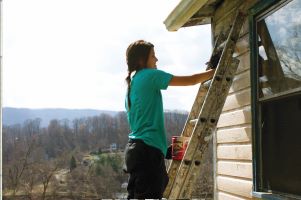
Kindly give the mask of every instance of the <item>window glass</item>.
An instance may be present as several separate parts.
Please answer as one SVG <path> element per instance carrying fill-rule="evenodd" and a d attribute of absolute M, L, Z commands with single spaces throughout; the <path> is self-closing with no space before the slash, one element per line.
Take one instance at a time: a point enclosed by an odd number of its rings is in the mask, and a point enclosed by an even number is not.
<path fill-rule="evenodd" d="M 301 0 L 294 0 L 267 17 L 257 22 L 258 48 L 259 55 L 258 56 L 259 94 L 259 98 L 265 97 L 293 90 L 301 89 L 301 14 Z"/>
<path fill-rule="evenodd" d="M 301 0 L 285 1 L 280 1 L 274 0 L 268 5 L 263 0 L 257 4 L 255 17 L 251 24 L 252 42 L 251 46 L 252 54 L 255 55 L 252 65 L 252 94 L 256 98 L 252 98 L 253 118 L 252 124 L 255 131 L 253 140 L 256 150 L 254 161 L 255 165 L 254 176 L 255 181 L 254 188 L 255 191 L 264 192 L 275 194 L 301 196 L 301 158 L 300 160 L 301 148 L 300 144 L 301 138 L 301 125 L 300 121 L 301 111 L 301 7 Z M 254 27 L 256 31 L 256 38 L 253 38 Z M 252 26 L 255 21 L 256 27 Z"/>

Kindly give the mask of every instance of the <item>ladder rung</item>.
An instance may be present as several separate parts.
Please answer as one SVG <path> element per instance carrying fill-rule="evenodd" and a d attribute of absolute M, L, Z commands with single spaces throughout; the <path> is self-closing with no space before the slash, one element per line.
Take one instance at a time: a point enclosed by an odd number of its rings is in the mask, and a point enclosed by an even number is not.
<path fill-rule="evenodd" d="M 191 124 L 195 125 L 197 123 L 198 119 L 193 119 L 189 121 Z M 213 125 L 216 121 L 216 119 L 212 118 L 211 117 L 210 121 Z M 200 120 L 201 122 L 205 122 L 208 120 L 205 118 L 201 117 Z"/>
<path fill-rule="evenodd" d="M 223 50 L 226 45 L 228 41 L 226 40 L 223 42 L 217 47 L 218 51 Z M 232 42 L 236 41 L 232 38 L 230 38 L 230 41 Z"/>
<path fill-rule="evenodd" d="M 202 87 L 207 89 L 208 90 L 211 84 L 212 80 L 211 78 L 210 80 L 208 80 L 202 83 L 201 87 L 202 85 Z"/>
<path fill-rule="evenodd" d="M 193 119 L 189 121 L 191 124 L 195 125 L 198 121 L 198 119 Z M 201 123 L 202 121 L 203 123 L 207 121 L 207 119 L 202 117 L 200 119 Z"/>
<path fill-rule="evenodd" d="M 201 163 L 201 161 L 197 160 L 194 162 L 196 166 L 199 166 Z"/>
<path fill-rule="evenodd" d="M 221 43 L 217 48 L 219 49 L 223 49 L 225 46 L 227 41 L 225 41 Z"/>
<path fill-rule="evenodd" d="M 204 137 L 204 141 L 209 142 L 207 141 L 211 140 L 213 135 L 212 136 L 212 132 L 210 135 Z"/>
<path fill-rule="evenodd" d="M 197 123 L 198 119 L 194 119 L 189 121 L 191 123 L 189 124 L 195 125 Z"/>

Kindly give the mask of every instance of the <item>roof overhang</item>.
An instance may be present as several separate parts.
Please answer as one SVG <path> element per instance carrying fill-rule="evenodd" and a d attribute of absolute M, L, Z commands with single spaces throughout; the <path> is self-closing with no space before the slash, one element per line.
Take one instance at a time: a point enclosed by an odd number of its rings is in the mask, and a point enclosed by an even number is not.
<path fill-rule="evenodd" d="M 199 25 L 205 24 L 209 24 L 211 23 L 211 19 L 214 13 L 217 6 L 222 0 L 181 0 L 180 2 L 169 15 L 164 22 L 168 31 L 176 31 L 180 28 L 183 27 Z"/>

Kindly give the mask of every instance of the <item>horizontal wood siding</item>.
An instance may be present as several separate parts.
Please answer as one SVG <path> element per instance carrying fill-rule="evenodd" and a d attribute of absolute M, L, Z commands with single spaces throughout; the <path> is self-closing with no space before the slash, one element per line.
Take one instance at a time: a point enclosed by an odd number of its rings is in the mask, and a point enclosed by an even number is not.
<path fill-rule="evenodd" d="M 218 8 L 214 14 L 214 21 L 219 24 L 222 23 L 221 21 L 226 18 L 229 18 L 229 14 L 230 16 L 233 12 L 235 10 L 241 5 L 242 1 L 243 0 L 224 0 L 224 1 Z"/>
<path fill-rule="evenodd" d="M 256 3 L 256 1 L 254 0 L 224 0 L 224 1 L 219 7 L 216 11 L 213 18 L 214 30 L 214 36 L 216 37 L 221 31 L 225 31 L 226 29 L 230 28 L 229 24 L 232 22 L 235 16 L 236 12 L 239 8 L 245 10 L 246 10 Z M 248 28 L 248 24 L 247 19 L 243 25 L 240 35 L 242 36 L 248 33 L 249 29 Z"/>
<path fill-rule="evenodd" d="M 243 197 L 252 198 L 251 194 L 252 190 L 252 181 L 250 180 L 242 180 L 235 178 L 230 177 L 218 176 L 217 179 L 217 185 L 220 191 L 224 191 L 225 192 Z"/>
<path fill-rule="evenodd" d="M 251 99 L 251 92 L 249 87 L 245 89 L 235 93 L 229 95 L 226 100 L 223 109 L 223 111 L 226 111 L 239 108 L 248 105 L 250 105 Z"/>
<path fill-rule="evenodd" d="M 231 176 L 237 177 L 241 177 L 252 180 L 252 164 L 249 162 L 241 162 L 223 161 L 218 161 L 217 168 L 217 173 L 219 174 Z"/>
<path fill-rule="evenodd" d="M 249 106 L 242 109 L 237 110 L 224 113 L 221 114 L 217 125 L 218 128 L 227 127 L 227 126 L 244 125 L 250 123 L 251 123 L 251 111 L 250 106 Z"/>
<path fill-rule="evenodd" d="M 248 126 L 244 126 L 236 128 L 228 128 L 223 130 L 219 129 L 216 133 L 217 143 L 221 144 L 222 143 L 251 143 L 251 137 L 252 139 L 251 132 L 251 127 L 247 125 Z"/>
<path fill-rule="evenodd" d="M 241 55 L 249 51 L 249 34 L 248 34 L 246 35 L 245 35 L 238 40 L 236 44 L 235 52 L 234 53 L 234 57 L 240 56 Z"/>
<path fill-rule="evenodd" d="M 235 200 L 252 199 L 251 193 L 252 191 L 252 159 L 251 110 L 250 69 L 249 35 L 248 22 L 247 18 L 240 33 L 240 38 L 236 44 L 234 56 L 240 60 L 239 65 L 227 98 L 217 125 L 214 148 L 215 152 L 215 199 L 222 200 Z M 239 7 L 249 7 L 254 4 L 257 0 L 225 0 L 216 11 L 212 22 L 214 38 L 222 31 L 226 31 L 230 26 Z"/>
<path fill-rule="evenodd" d="M 223 159 L 232 160 L 247 160 L 251 161 L 252 159 L 252 157 L 251 144 L 246 144 L 240 145 L 242 144 L 236 145 L 223 145 L 219 144 L 217 147 L 217 158 L 221 160 Z"/>
<path fill-rule="evenodd" d="M 248 71 L 250 70 L 246 71 L 240 74 L 236 75 L 233 81 L 232 85 L 230 89 L 229 94 L 236 92 L 239 90 L 245 89 L 250 87 L 250 71 Z"/>
<path fill-rule="evenodd" d="M 236 74 L 238 74 L 249 69 L 250 67 L 250 54 L 247 52 L 244 54 L 239 55 L 241 56 L 235 57 L 240 60 L 240 61 Z"/>
<path fill-rule="evenodd" d="M 220 32 L 225 31 L 228 29 L 230 29 L 230 25 L 229 24 L 234 21 L 235 16 L 235 12 L 230 14 L 232 15 L 225 18 L 219 23 L 217 25 L 215 30 L 217 34 L 216 33 L 215 38 Z M 248 33 L 248 21 L 246 20 L 243 25 L 240 33 L 240 36 L 242 36 Z"/>
<path fill-rule="evenodd" d="M 234 194 L 229 194 L 222 192 L 218 192 L 217 196 L 219 200 L 241 200 L 250 199 L 245 197 L 243 198 L 238 196 L 232 195 Z"/>

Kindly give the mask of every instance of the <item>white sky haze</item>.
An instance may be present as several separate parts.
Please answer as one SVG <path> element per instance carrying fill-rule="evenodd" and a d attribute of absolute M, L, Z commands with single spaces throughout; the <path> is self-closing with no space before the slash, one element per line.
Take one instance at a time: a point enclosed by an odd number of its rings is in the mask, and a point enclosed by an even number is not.
<path fill-rule="evenodd" d="M 87 108 L 119 111 L 124 109 L 124 98 L 126 90 L 126 85 L 124 79 L 127 74 L 127 68 L 125 60 L 125 51 L 128 45 L 135 40 L 142 39 L 152 42 L 155 46 L 156 55 L 159 60 L 157 64 L 158 68 L 176 75 L 190 75 L 204 70 L 205 64 L 211 53 L 211 33 L 209 25 L 185 28 L 175 32 L 168 32 L 163 22 L 180 0 L 111 0 L 107 1 L 95 0 L 88 0 L 84 1 L 74 0 L 8 0 L 3 2 L 3 99 L 3 107 L 44 108 Z M 170 87 L 163 93 L 164 109 L 190 110 L 192 104 L 199 86 L 191 87 Z"/>

